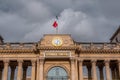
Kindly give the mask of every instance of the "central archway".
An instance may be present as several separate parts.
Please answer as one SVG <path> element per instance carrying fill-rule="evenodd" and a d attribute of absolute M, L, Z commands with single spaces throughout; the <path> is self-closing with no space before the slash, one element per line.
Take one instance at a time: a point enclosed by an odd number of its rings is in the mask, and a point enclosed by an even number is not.
<path fill-rule="evenodd" d="M 57 67 L 59 66 L 55 67 L 54 67 L 49 70 L 47 75 L 47 79 L 45 80 L 68 80 L 68 75 L 65 69 L 61 67 Z"/>

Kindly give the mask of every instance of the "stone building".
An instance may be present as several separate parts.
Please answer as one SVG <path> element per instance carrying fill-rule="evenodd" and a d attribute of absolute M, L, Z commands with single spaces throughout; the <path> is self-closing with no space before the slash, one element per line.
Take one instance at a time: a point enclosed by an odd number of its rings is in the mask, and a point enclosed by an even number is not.
<path fill-rule="evenodd" d="M 0 45 L 0 80 L 7 80 L 10 78 L 10 80 L 14 80 L 15 74 L 17 78 L 17 80 L 120 80 L 120 43 L 109 43 L 111 42 L 105 43 L 100 43 L 92 42 L 94 43 L 86 42 L 75 42 L 71 35 L 67 34 L 45 34 L 41 40 L 37 42 L 27 43 L 5 43 Z M 30 78 L 26 77 L 28 65 L 29 66 L 31 66 L 31 74 Z M 87 76 L 84 76 L 84 71 L 83 67 L 85 67 L 87 71 Z M 10 68 L 11 72 L 10 76 L 9 78 L 8 76 L 8 72 Z"/>

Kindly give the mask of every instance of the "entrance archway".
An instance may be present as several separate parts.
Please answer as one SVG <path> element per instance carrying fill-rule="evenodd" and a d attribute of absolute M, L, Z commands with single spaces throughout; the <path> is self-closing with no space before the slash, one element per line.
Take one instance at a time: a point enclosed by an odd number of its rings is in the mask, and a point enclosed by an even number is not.
<path fill-rule="evenodd" d="M 54 67 L 52 68 L 48 71 L 47 78 L 46 80 L 68 80 L 68 75 L 65 69 L 61 67 Z"/>

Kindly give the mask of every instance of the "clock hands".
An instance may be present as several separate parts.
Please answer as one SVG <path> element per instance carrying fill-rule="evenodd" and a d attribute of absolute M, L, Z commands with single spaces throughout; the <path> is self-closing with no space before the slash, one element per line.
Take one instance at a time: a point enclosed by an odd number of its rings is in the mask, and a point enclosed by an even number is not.
<path fill-rule="evenodd" d="M 62 39 L 58 38 L 54 38 L 52 41 L 52 44 L 55 46 L 61 46 L 62 44 Z"/>
<path fill-rule="evenodd" d="M 58 46 L 61 42 L 57 39 L 55 41 L 56 46 L 57 44 Z"/>

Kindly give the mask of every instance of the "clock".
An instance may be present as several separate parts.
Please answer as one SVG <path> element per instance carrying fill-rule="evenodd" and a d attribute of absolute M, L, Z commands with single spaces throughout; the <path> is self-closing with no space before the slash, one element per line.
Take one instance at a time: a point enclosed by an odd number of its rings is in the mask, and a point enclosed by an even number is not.
<path fill-rule="evenodd" d="M 63 43 L 62 39 L 58 37 L 57 37 L 52 40 L 52 44 L 55 46 L 61 46 Z"/>

